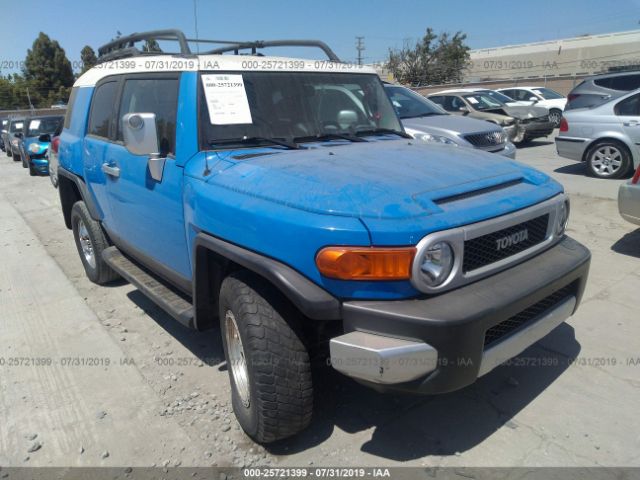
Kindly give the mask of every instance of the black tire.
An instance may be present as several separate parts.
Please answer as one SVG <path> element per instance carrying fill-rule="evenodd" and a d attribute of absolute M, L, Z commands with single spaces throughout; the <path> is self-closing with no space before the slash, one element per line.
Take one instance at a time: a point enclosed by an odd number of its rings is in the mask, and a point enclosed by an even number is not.
<path fill-rule="evenodd" d="M 8 157 L 12 157 L 12 152 L 10 148 L 6 150 L 6 153 Z"/>
<path fill-rule="evenodd" d="M 21 154 L 20 157 L 22 164 L 23 168 L 29 168 L 30 164 L 30 161 L 27 159 Z"/>
<path fill-rule="evenodd" d="M 30 161 L 28 165 L 29 171 L 29 175 L 32 176 L 37 176 L 38 174 L 38 173 L 35 169 L 31 162 Z"/>
<path fill-rule="evenodd" d="M 298 330 L 290 324 L 297 319 L 296 311 L 275 291 L 261 279 L 244 272 L 238 272 L 227 277 L 222 283 L 219 300 L 219 307 L 222 337 L 232 390 L 232 403 L 235 414 L 243 430 L 258 443 L 269 443 L 295 435 L 307 427 L 311 420 L 313 407 L 313 391 L 309 356 Z M 242 358 L 246 366 L 246 380 L 244 392 L 248 392 L 248 397 L 243 397 L 239 388 L 229 351 L 229 340 L 227 335 L 232 332 L 227 316 L 230 312 L 233 317 L 241 343 Z"/>
<path fill-rule="evenodd" d="M 605 179 L 617 179 L 625 177 L 630 171 L 632 167 L 632 161 L 630 152 L 625 145 L 620 142 L 613 140 L 605 140 L 596 143 L 589 148 L 585 157 L 587 167 L 587 171 L 590 176 Z M 616 159 L 619 159 L 620 164 L 616 171 L 615 166 L 610 163 L 608 167 L 601 165 L 607 161 L 607 156 L 609 157 L 608 161 L 611 162 Z"/>
<path fill-rule="evenodd" d="M 551 109 L 549 112 L 549 120 L 553 122 L 554 128 L 558 128 L 560 124 L 560 122 L 562 118 L 563 113 L 561 110 L 557 109 Z"/>
<path fill-rule="evenodd" d="M 93 282 L 100 285 L 108 283 L 119 278 L 119 275 L 115 272 L 106 264 L 102 258 L 102 252 L 110 245 L 99 223 L 91 218 L 87 208 L 83 201 L 78 201 L 73 205 L 71 213 L 71 221 L 73 234 L 77 249 L 84 267 L 87 277 Z M 90 242 L 93 253 L 94 263 L 93 265 L 85 254 L 81 241 L 79 230 L 86 230 L 86 236 Z"/>

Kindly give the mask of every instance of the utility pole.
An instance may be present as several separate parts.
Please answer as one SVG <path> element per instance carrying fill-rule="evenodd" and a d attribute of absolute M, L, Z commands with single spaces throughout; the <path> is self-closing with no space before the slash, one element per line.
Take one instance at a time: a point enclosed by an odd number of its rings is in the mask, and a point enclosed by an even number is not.
<path fill-rule="evenodd" d="M 362 53 L 365 49 L 364 42 L 364 36 L 356 36 L 356 49 L 358 53 L 357 59 L 358 65 L 362 65 L 362 62 L 363 58 Z"/>
<path fill-rule="evenodd" d="M 27 95 L 30 109 L 33 114 L 34 108 L 34 107 L 31 101 L 30 95 L 29 93 L 29 89 L 27 86 L 26 91 Z"/>

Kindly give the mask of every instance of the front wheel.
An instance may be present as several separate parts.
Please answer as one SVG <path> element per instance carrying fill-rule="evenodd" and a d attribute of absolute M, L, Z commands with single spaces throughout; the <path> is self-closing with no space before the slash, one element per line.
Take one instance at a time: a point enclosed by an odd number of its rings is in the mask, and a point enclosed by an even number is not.
<path fill-rule="evenodd" d="M 258 443 L 268 443 L 295 435 L 306 427 L 311 420 L 313 404 L 313 393 L 309 355 L 298 333 L 290 324 L 295 318 L 295 311 L 260 279 L 243 272 L 230 275 L 223 281 L 220 292 L 219 310 L 223 343 L 231 385 L 233 409 L 242 429 Z"/>
<path fill-rule="evenodd" d="M 28 165 L 29 171 L 29 175 L 32 176 L 37 176 L 37 172 L 31 162 L 29 161 Z"/>
<path fill-rule="evenodd" d="M 100 285 L 108 283 L 118 278 L 118 274 L 111 269 L 102 258 L 102 253 L 109 245 L 108 241 L 99 223 L 91 217 L 87 208 L 83 201 L 78 201 L 73 205 L 71 213 L 71 219 L 72 229 L 76 245 L 87 276 L 93 282 Z"/>
<path fill-rule="evenodd" d="M 551 109 L 549 112 L 549 119 L 553 124 L 554 128 L 559 128 L 562 117 L 562 111 L 558 109 Z"/>
<path fill-rule="evenodd" d="M 607 178 L 616 179 L 624 177 L 632 166 L 630 154 L 626 147 L 615 141 L 603 141 L 590 148 L 586 157 L 588 172 L 589 174 L 598 178 Z"/>

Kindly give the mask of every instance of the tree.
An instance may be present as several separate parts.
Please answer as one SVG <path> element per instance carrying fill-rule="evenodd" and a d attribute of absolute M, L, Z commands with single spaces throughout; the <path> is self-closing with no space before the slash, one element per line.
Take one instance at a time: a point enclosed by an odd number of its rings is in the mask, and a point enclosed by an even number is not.
<path fill-rule="evenodd" d="M 469 47 L 465 44 L 466 34 L 457 31 L 453 36 L 446 32 L 436 35 L 431 28 L 427 28 L 425 35 L 412 47 L 407 41 L 402 49 L 390 49 L 387 66 L 397 80 L 404 84 L 409 84 L 414 86 L 458 82 L 462 81 L 463 73 L 469 59 Z"/>
<path fill-rule="evenodd" d="M 72 85 L 74 81 L 74 77 L 71 64 L 66 57 L 65 52 L 57 41 L 51 39 L 41 31 L 38 37 L 28 51 L 23 70 L 23 75 L 31 97 L 32 104 L 37 107 L 48 106 L 52 103 L 61 101 L 66 102 Z"/>
<path fill-rule="evenodd" d="M 81 51 L 81 60 L 83 67 L 81 73 L 82 74 L 89 70 L 91 68 L 97 64 L 97 58 L 95 52 L 89 45 L 85 45 Z"/>
<path fill-rule="evenodd" d="M 143 52 L 162 52 L 162 51 L 158 43 L 155 39 L 146 39 L 142 49 Z"/>

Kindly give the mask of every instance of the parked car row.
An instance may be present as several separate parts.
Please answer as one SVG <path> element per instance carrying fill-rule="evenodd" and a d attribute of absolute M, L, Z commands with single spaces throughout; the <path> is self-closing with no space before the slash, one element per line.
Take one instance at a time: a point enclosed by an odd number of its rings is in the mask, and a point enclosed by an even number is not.
<path fill-rule="evenodd" d="M 31 176 L 42 174 L 49 175 L 49 161 L 52 138 L 61 132 L 64 120 L 64 115 L 40 115 L 42 116 L 18 117 L 9 118 L 3 121 L 2 138 L 2 145 L 8 156 L 17 162 L 21 162 L 23 167 L 28 169 Z"/>

